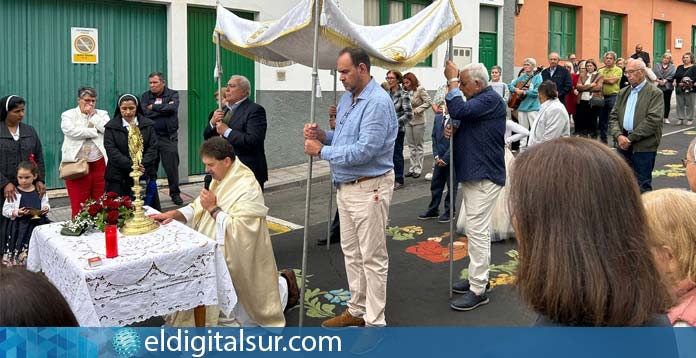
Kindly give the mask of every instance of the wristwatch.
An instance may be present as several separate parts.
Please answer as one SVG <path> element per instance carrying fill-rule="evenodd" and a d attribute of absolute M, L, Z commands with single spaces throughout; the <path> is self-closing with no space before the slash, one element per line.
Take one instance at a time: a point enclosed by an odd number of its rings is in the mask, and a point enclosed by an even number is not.
<path fill-rule="evenodd" d="M 216 206 L 216 207 L 211 210 L 210 213 L 211 217 L 215 218 L 215 214 L 223 209 L 220 209 L 222 208 Z"/>
<path fill-rule="evenodd" d="M 450 85 L 451 83 L 458 82 L 456 83 L 460 82 L 459 78 L 455 77 L 456 78 L 452 78 L 447 81 L 447 84 Z"/>

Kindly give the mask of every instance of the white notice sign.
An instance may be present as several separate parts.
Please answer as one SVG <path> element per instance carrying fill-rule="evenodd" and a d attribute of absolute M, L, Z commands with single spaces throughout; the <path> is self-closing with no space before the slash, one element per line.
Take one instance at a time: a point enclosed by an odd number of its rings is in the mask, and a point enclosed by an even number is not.
<path fill-rule="evenodd" d="M 95 28 L 83 28 L 71 27 L 71 51 L 72 63 L 85 64 L 98 64 L 98 30 Z"/>

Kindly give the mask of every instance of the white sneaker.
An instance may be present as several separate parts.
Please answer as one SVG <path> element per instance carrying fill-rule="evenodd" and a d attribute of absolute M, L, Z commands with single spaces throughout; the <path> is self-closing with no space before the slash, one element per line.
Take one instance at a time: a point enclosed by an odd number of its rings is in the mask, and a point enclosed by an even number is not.
<path fill-rule="evenodd" d="M 424 179 L 429 181 L 432 180 L 432 176 L 433 176 L 432 172 L 427 173 L 424 177 Z"/>
<path fill-rule="evenodd" d="M 686 122 L 686 125 L 690 126 L 693 125 L 693 121 L 691 120 L 690 120 Z"/>
<path fill-rule="evenodd" d="M 678 125 L 682 125 L 683 121 L 682 123 L 682 120 L 678 120 L 676 121 L 672 124 Z"/>

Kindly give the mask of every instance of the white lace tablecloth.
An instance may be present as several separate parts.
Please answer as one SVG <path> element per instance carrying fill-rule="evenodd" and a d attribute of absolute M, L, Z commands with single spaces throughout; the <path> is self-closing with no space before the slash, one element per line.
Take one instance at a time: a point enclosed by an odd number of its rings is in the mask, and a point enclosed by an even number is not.
<path fill-rule="evenodd" d="M 177 222 L 162 226 L 155 232 L 138 236 L 125 236 L 118 234 L 118 257 L 111 259 L 105 258 L 105 235 L 100 232 L 86 234 L 77 237 L 59 235 L 63 223 L 55 223 L 37 227 L 33 232 L 30 243 L 27 268 L 35 272 L 42 271 L 64 296 L 81 326 L 123 326 L 152 317 L 189 309 L 202 305 L 217 305 L 225 314 L 229 314 L 238 301 L 224 258 L 214 241 Z M 102 265 L 94 268 L 89 267 L 87 259 L 96 256 L 101 257 Z"/>

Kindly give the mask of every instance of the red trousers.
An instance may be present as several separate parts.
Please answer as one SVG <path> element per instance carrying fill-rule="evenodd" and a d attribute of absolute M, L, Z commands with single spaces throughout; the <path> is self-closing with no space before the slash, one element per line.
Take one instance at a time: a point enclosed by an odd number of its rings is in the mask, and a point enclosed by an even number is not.
<path fill-rule="evenodd" d="M 104 193 L 105 181 L 104 177 L 106 166 L 104 158 L 97 161 L 88 163 L 89 165 L 89 174 L 83 177 L 77 179 L 65 181 L 72 210 L 72 218 L 81 210 L 81 204 L 90 198 L 96 200 L 100 198 Z"/>

